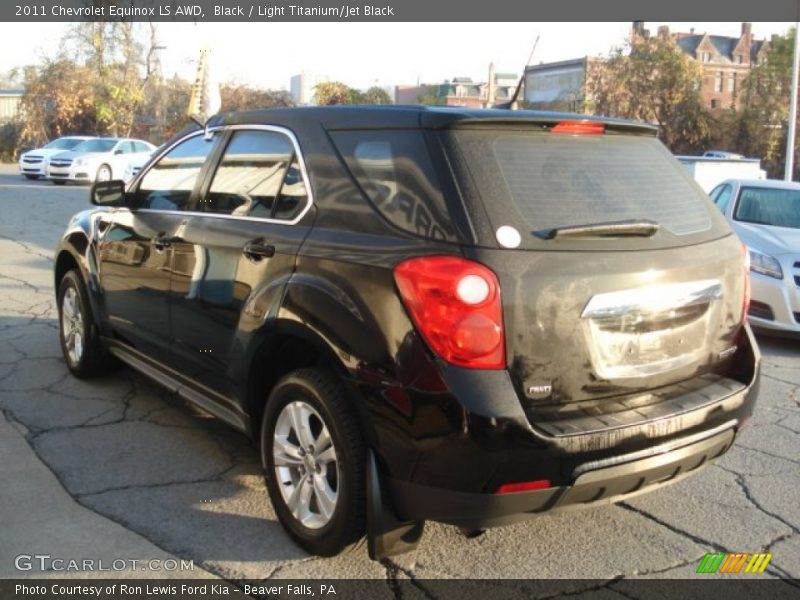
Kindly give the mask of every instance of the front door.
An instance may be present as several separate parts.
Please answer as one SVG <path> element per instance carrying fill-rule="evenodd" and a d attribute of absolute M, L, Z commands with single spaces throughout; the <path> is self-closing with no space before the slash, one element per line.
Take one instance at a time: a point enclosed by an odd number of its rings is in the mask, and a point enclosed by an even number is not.
<path fill-rule="evenodd" d="M 168 304 L 174 244 L 185 221 L 184 211 L 190 206 L 202 166 L 213 144 L 199 135 L 178 144 L 158 160 L 143 177 L 131 200 L 131 208 L 112 211 L 102 217 L 100 223 L 101 232 L 98 244 L 98 265 L 104 297 L 104 306 L 115 338 L 149 358 L 161 362 L 169 360 L 171 330 Z"/>

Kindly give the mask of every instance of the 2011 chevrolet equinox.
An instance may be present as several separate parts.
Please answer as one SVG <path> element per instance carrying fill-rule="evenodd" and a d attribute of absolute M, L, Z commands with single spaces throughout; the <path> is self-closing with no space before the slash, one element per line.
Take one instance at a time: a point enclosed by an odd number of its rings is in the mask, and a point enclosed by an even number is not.
<path fill-rule="evenodd" d="M 61 345 L 69 369 L 80 378 L 102 373 L 116 358 L 259 441 L 270 499 L 287 533 L 308 552 L 329 556 L 367 535 L 370 557 L 379 558 L 414 548 L 428 519 L 476 531 L 553 510 L 617 500 L 676 481 L 724 453 L 754 409 L 760 357 L 747 323 L 747 252 L 709 200 L 656 138 L 655 128 L 633 122 L 554 113 L 409 107 L 321 107 L 254 111 L 221 115 L 169 141 L 126 189 L 121 182 L 96 183 L 90 195 L 97 208 L 74 215 L 58 247 L 55 270 Z"/>

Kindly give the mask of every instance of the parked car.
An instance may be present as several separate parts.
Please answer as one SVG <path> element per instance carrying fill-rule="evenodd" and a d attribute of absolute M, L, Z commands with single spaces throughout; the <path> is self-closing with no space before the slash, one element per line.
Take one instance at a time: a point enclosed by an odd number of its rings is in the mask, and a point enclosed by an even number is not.
<path fill-rule="evenodd" d="M 751 301 L 749 311 L 750 323 L 759 330 L 776 334 L 800 334 L 800 183 L 773 180 L 729 179 L 717 186 L 710 194 L 713 201 L 729 221 L 739 237 L 749 248 L 750 261 Z"/>
<path fill-rule="evenodd" d="M 121 181 L 97 182 L 90 195 L 97 208 L 74 215 L 56 251 L 55 274 L 61 345 L 68 368 L 79 378 L 105 372 L 111 358 L 122 361 L 258 441 L 269 495 L 280 522 L 294 541 L 311 553 L 331 556 L 366 535 L 370 557 L 379 558 L 414 548 L 427 520 L 449 523 L 471 533 L 556 510 L 620 500 L 679 480 L 726 452 L 754 409 L 760 357 L 746 318 L 746 253 L 727 223 L 646 124 L 543 112 L 387 106 L 275 109 L 226 114 L 172 139 L 126 188 Z"/>
<path fill-rule="evenodd" d="M 713 150 L 708 150 L 703 153 L 702 157 L 725 159 L 731 159 L 735 160 L 744 159 L 744 155 L 732 152 L 727 151 Z"/>
<path fill-rule="evenodd" d="M 66 136 L 55 139 L 44 146 L 40 148 L 28 151 L 22 154 L 19 159 L 20 174 L 29 179 L 36 179 L 46 175 L 47 167 L 47 163 L 50 157 L 65 151 L 70 150 L 79 144 L 87 140 L 94 139 L 90 136 Z"/>
<path fill-rule="evenodd" d="M 57 184 L 63 184 L 68 181 L 79 182 L 108 181 L 114 178 L 121 179 L 129 163 L 148 159 L 156 147 L 148 142 L 142 140 L 123 138 L 96 138 L 77 145 L 72 150 L 55 155 L 49 159 L 47 173 L 48 178 Z"/>
<path fill-rule="evenodd" d="M 130 182 L 141 170 L 144 166 L 161 148 L 160 146 L 147 155 L 140 155 L 133 159 L 127 164 L 122 176 L 121 179 L 126 183 Z"/>

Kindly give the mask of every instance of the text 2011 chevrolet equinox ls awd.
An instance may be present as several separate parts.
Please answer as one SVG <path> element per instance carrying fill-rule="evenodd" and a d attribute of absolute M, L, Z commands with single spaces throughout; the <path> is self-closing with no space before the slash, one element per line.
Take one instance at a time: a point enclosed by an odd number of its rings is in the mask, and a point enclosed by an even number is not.
<path fill-rule="evenodd" d="M 725 452 L 754 410 L 760 357 L 747 323 L 747 252 L 705 194 L 687 177 L 648 125 L 554 113 L 405 107 L 330 107 L 254 111 L 222 115 L 174 138 L 124 190 L 122 182 L 97 183 L 91 193 L 97 208 L 74 215 L 58 247 L 55 276 L 63 353 L 76 377 L 95 375 L 116 358 L 259 441 L 269 496 L 288 535 L 309 552 L 331 556 L 366 535 L 374 559 L 414 548 L 428 519 L 476 531 L 555 510 L 617 500 L 678 480 Z"/>

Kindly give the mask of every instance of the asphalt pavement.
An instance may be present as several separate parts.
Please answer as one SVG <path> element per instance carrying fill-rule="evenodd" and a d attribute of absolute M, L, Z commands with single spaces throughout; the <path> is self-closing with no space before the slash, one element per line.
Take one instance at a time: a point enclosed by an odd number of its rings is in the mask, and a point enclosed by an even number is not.
<path fill-rule="evenodd" d="M 66 575 L 108 577 L 110 573 L 21 570 L 18 557 L 40 553 L 63 559 L 158 560 L 191 561 L 194 569 L 147 569 L 143 575 L 182 577 L 214 576 L 231 579 L 362 577 L 387 579 L 474 578 L 571 578 L 609 581 L 609 593 L 620 579 L 644 577 L 691 578 L 705 552 L 770 552 L 774 555 L 765 576 L 800 578 L 800 342 L 759 338 L 764 358 L 761 396 L 754 417 L 728 454 L 696 475 L 663 490 L 616 505 L 541 518 L 467 539 L 452 527 L 429 523 L 417 551 L 381 563 L 369 561 L 364 544 L 336 558 L 312 558 L 296 547 L 282 531 L 267 498 L 256 449 L 248 439 L 179 400 L 127 368 L 91 382 L 70 377 L 59 352 L 52 274 L 52 251 L 71 214 L 88 207 L 88 188 L 26 181 L 11 166 L 0 167 L 0 553 L 0 578 Z M 112 575 L 140 575 L 138 565 Z"/>

